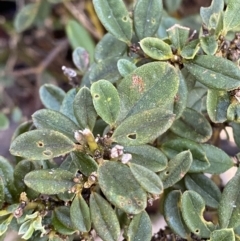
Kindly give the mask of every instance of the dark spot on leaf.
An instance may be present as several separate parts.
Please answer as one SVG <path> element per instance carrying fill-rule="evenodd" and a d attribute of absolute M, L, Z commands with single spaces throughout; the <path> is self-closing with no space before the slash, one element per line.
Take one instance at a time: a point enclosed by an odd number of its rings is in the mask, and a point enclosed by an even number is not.
<path fill-rule="evenodd" d="M 100 95 L 96 94 L 95 93 L 94 98 L 99 98 L 99 96 Z"/>
<path fill-rule="evenodd" d="M 127 17 L 125 16 L 121 19 L 125 22 L 127 21 Z"/>
<path fill-rule="evenodd" d="M 198 229 L 196 229 L 195 232 L 198 233 L 201 231 Z"/>
<path fill-rule="evenodd" d="M 40 142 L 37 142 L 37 146 L 40 147 L 44 147 L 44 143 L 42 141 L 38 141 Z"/>
<path fill-rule="evenodd" d="M 130 139 L 134 140 L 138 137 L 137 136 L 134 132 L 133 134 L 129 134 L 127 137 Z"/>
<path fill-rule="evenodd" d="M 45 150 L 44 152 L 43 150 L 43 155 L 47 156 L 48 157 L 52 156 L 52 152 L 49 150 Z"/>
<path fill-rule="evenodd" d="M 151 21 L 154 25 L 156 23 L 155 19 L 152 19 Z"/>
<path fill-rule="evenodd" d="M 143 202 L 139 201 L 136 203 L 140 206 L 143 204 L 141 203 Z"/>
<path fill-rule="evenodd" d="M 133 74 L 132 79 L 132 84 L 131 88 L 134 88 L 138 90 L 139 93 L 140 91 L 140 93 L 144 91 L 145 85 L 143 79 L 139 76 L 138 76 L 135 74 Z"/>
<path fill-rule="evenodd" d="M 169 175 L 169 171 L 167 171 L 166 170 L 165 175 Z"/>

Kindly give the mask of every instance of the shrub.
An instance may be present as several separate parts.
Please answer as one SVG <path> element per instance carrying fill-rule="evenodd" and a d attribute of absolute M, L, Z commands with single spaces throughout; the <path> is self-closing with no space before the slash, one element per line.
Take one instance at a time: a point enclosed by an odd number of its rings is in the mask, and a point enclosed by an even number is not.
<path fill-rule="evenodd" d="M 240 194 L 239 190 L 240 176 L 239 170 L 222 190 L 217 182 L 219 175 L 239 163 L 230 158 L 224 151 L 218 148 L 215 140 L 219 138 L 219 132 L 229 125 L 233 128 L 235 142 L 239 146 L 240 117 L 239 90 L 240 84 L 239 55 L 240 44 L 238 31 L 240 27 L 240 0 L 229 0 L 225 10 L 223 0 L 213 0 L 210 7 L 201 8 L 202 28 L 199 36 L 194 35 L 190 36 L 190 29 L 176 23 L 165 32 L 165 37 L 160 38 L 159 27 L 163 14 L 162 2 L 158 0 L 138 0 L 131 15 L 122 1 L 106 0 L 93 0 L 97 15 L 108 32 L 97 45 L 94 55 L 95 62 L 89 66 L 89 55 L 85 49 L 78 47 L 73 53 L 73 61 L 83 77 L 81 86 L 77 86 L 66 93 L 58 87 L 48 84 L 43 85 L 40 89 L 40 97 L 46 109 L 37 110 L 32 116 L 32 122 L 23 123 L 16 131 L 9 151 L 18 159 L 14 169 L 3 156 L 0 160 L 1 169 L 0 190 L 1 219 L 0 232 L 1 236 L 10 228 L 15 229 L 25 240 L 73 240 L 74 236 L 82 240 L 93 240 L 92 229 L 105 241 L 118 241 L 123 230 L 123 239 L 128 241 L 173 240 L 225 240 L 229 241 L 240 240 Z M 152 227 L 150 219 L 145 209 L 156 199 L 160 199 L 161 211 L 170 230 L 170 236 L 163 231 L 152 237 Z M 77 72 L 64 66 L 63 71 L 73 83 L 77 76 Z M 213 174 L 212 179 L 204 173 Z"/>

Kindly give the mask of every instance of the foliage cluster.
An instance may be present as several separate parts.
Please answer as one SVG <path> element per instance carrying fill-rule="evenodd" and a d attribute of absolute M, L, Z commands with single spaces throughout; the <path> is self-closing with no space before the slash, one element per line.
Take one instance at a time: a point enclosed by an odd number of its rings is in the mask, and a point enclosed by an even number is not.
<path fill-rule="evenodd" d="M 239 57 L 240 43 L 238 31 L 240 27 L 240 0 L 229 0 L 225 9 L 223 0 L 213 0 L 210 7 L 201 8 L 202 27 L 198 37 L 194 36 L 189 28 L 176 24 L 164 31 L 164 18 L 162 2 L 158 0 L 137 0 L 131 15 L 122 1 L 108 0 L 93 0 L 95 10 L 100 20 L 108 32 L 97 45 L 94 53 L 90 53 L 80 46 L 73 51 L 73 61 L 78 71 L 63 67 L 64 72 L 76 87 L 66 93 L 58 87 L 48 84 L 42 85 L 39 92 L 43 105 L 47 108 L 36 111 L 32 116 L 32 121 L 21 124 L 14 134 L 10 149 L 12 155 L 16 156 L 17 164 L 14 169 L 4 157 L 0 159 L 1 172 L 0 187 L 0 233 L 2 237 L 9 228 L 16 229 L 23 239 L 46 241 L 73 240 L 76 236 L 83 240 L 93 240 L 92 233 L 93 228 L 103 241 L 119 241 L 122 232 L 122 239 L 130 241 L 137 240 L 143 241 L 160 240 L 161 237 L 152 237 L 152 227 L 150 219 L 145 209 L 156 199 L 160 199 L 162 213 L 167 224 L 174 234 L 173 240 L 194 240 L 227 241 L 240 240 L 240 169 L 222 190 L 218 183 L 219 175 L 234 166 L 238 166 L 238 161 L 234 161 L 222 150 L 217 147 L 214 140 L 226 126 L 232 126 L 236 144 L 240 147 L 240 96 L 239 92 L 240 82 Z M 81 86 L 76 85 L 77 73 L 83 76 Z M 23 18 L 25 9 L 18 17 L 18 21 Z"/>

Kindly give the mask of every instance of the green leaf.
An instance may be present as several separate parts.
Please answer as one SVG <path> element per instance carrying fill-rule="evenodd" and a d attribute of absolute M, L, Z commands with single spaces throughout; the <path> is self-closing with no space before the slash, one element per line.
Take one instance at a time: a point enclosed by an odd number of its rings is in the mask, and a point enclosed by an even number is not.
<path fill-rule="evenodd" d="M 37 3 L 30 3 L 21 8 L 21 9 L 17 14 L 14 20 L 14 27 L 18 33 L 22 32 L 27 29 L 32 25 L 33 25 L 34 21 L 36 17 L 38 5 Z"/>
<path fill-rule="evenodd" d="M 167 196 L 164 202 L 164 217 L 168 225 L 175 233 L 181 237 L 186 239 L 190 237 L 190 233 L 185 224 L 183 220 L 180 208 L 181 206 L 181 197 L 182 195 L 180 191 L 176 190 L 172 191 L 167 195 Z"/>
<path fill-rule="evenodd" d="M 194 58 L 200 49 L 200 44 L 198 39 L 194 40 L 193 40 L 188 43 L 183 47 L 181 52 L 180 55 L 185 59 L 194 59 Z"/>
<path fill-rule="evenodd" d="M 224 58 L 214 56 L 206 55 L 197 56 L 193 61 L 184 63 L 184 65 L 190 73 L 196 77 L 198 81 L 210 88 L 214 89 L 223 90 L 227 90 L 227 91 L 235 89 L 240 86 L 240 71 L 233 62 Z"/>
<path fill-rule="evenodd" d="M 222 123 L 226 121 L 227 119 L 227 109 L 230 104 L 230 101 L 228 92 L 209 89 L 208 91 L 207 98 L 207 111 L 210 118 L 214 123 Z"/>
<path fill-rule="evenodd" d="M 161 180 L 156 173 L 140 165 L 135 164 L 133 163 L 129 163 L 129 166 L 131 171 L 135 178 L 139 183 L 143 189 L 149 193 L 160 195 L 163 191 L 163 185 Z"/>
<path fill-rule="evenodd" d="M 215 183 L 209 178 L 203 174 L 189 174 L 185 176 L 184 181 L 187 188 L 196 192 L 203 198 L 207 206 L 214 207 L 212 208 L 216 208 L 218 207 L 221 196 L 221 193 L 219 189 Z"/>
<path fill-rule="evenodd" d="M 222 10 L 223 12 L 224 5 L 224 1 L 222 0 L 213 0 L 210 6 L 208 7 L 201 7 L 200 10 L 200 14 L 202 18 L 203 23 L 207 26 L 205 27 L 209 27 L 210 25 L 209 26 L 210 19 L 213 14 L 217 14 L 221 12 Z"/>
<path fill-rule="evenodd" d="M 149 145 L 140 145 L 136 146 L 128 146 L 124 147 L 124 148 L 125 153 L 130 153 L 132 156 L 132 160 L 131 158 L 130 163 L 134 163 L 142 166 L 154 172 L 157 172 L 162 170 L 166 168 L 167 164 L 167 159 L 165 155 L 159 150 L 156 148 Z"/>
<path fill-rule="evenodd" d="M 54 228 L 58 233 L 66 235 L 71 235 L 76 232 L 76 231 L 70 218 L 70 208 L 65 206 L 59 206 L 61 207 L 56 207 L 54 210 L 52 219 L 52 223 L 54 227 Z"/>
<path fill-rule="evenodd" d="M 225 228 L 227 229 L 222 229 L 213 231 L 210 236 L 210 240 L 208 241 L 226 241 L 224 240 L 231 241 L 235 241 L 235 235 L 233 229 L 229 229 Z"/>
<path fill-rule="evenodd" d="M 138 0 L 134 8 L 134 13 L 133 17 L 134 25 L 135 32 L 139 40 L 140 40 L 146 37 L 150 37 L 154 35 L 157 31 L 159 27 L 162 16 L 163 9 L 162 2 L 163 1 L 153 0 Z"/>
<path fill-rule="evenodd" d="M 95 229 L 97 233 L 103 241 L 116 241 L 119 239 L 120 233 L 120 225 L 118 221 L 117 217 L 110 204 L 103 198 L 98 194 L 94 192 L 92 192 L 90 198 L 90 206 L 91 218 L 94 228 Z"/>
<path fill-rule="evenodd" d="M 204 52 L 208 55 L 214 55 L 216 52 L 218 48 L 218 43 L 216 39 L 216 36 L 205 36 L 200 38 L 200 44 Z"/>
<path fill-rule="evenodd" d="M 229 121 L 233 121 L 239 123 L 240 123 L 240 102 L 239 104 L 238 100 L 234 100 L 229 106 L 227 110 L 227 118 Z"/>
<path fill-rule="evenodd" d="M 4 182 L 1 176 L 0 179 L 0 206 L 1 210 L 3 205 L 4 204 L 5 198 L 5 191 L 4 188 L 5 190 L 4 184 Z"/>
<path fill-rule="evenodd" d="M 62 104 L 60 108 L 60 112 L 66 116 L 70 119 L 75 123 L 77 124 L 78 123 L 74 114 L 73 105 L 74 99 L 77 93 L 76 89 L 74 88 L 72 89 L 70 89 L 66 94 L 62 102 Z"/>
<path fill-rule="evenodd" d="M 174 121 L 173 125 L 171 127 L 171 131 L 180 136 L 181 137 L 186 138 L 192 140 L 196 142 L 206 142 L 212 135 L 212 130 L 211 126 L 205 117 L 200 113 L 192 109 L 188 108 L 186 108 L 183 112 L 180 118 Z"/>
<path fill-rule="evenodd" d="M 96 64 L 93 64 L 83 78 L 83 79 L 81 83 L 82 88 L 84 86 L 90 87 L 90 85 L 94 82 L 99 81 L 97 80 L 103 79 L 107 80 L 113 83 L 122 78 L 122 77 L 119 72 L 117 67 L 117 63 L 119 59 L 119 57 L 111 57 L 113 58 L 104 59 L 104 61 L 102 61 Z"/>
<path fill-rule="evenodd" d="M 239 217 L 240 213 L 240 191 L 239 187 L 240 179 L 240 169 L 238 169 L 234 177 L 228 182 L 223 191 L 221 200 L 219 205 L 218 210 L 219 223 L 221 228 L 236 228 L 240 225 L 240 221 Z"/>
<path fill-rule="evenodd" d="M 98 114 L 104 121 L 112 126 L 114 126 L 115 123 L 120 109 L 120 101 L 117 90 L 116 89 L 109 81 L 105 80 L 100 80 L 92 84 L 91 89 L 91 94 L 93 99 L 93 103 L 96 110 Z"/>
<path fill-rule="evenodd" d="M 240 18 L 239 14 L 240 8 L 240 1 L 238 0 L 229 0 L 227 6 L 226 10 L 224 14 L 223 23 L 223 29 L 224 33 L 222 34 L 226 35 L 228 31 L 233 31 L 240 26 Z"/>
<path fill-rule="evenodd" d="M 203 217 L 203 212 L 205 207 L 205 203 L 201 196 L 197 193 L 193 191 L 187 191 L 183 193 L 182 197 L 182 201 L 181 205 L 183 218 L 185 223 L 191 232 L 203 238 L 207 238 L 210 236 L 211 232 L 208 226 L 212 224 L 210 222 L 206 222 Z"/>
<path fill-rule="evenodd" d="M 61 193 L 69 190 L 75 183 L 73 182 L 74 174 L 68 171 L 58 168 L 60 169 L 49 169 L 32 171 L 25 176 L 24 181 L 26 185 L 34 190 L 43 194 L 49 194 L 49 195 Z"/>
<path fill-rule="evenodd" d="M 168 162 L 168 167 L 158 174 L 163 183 L 164 189 L 165 189 L 172 186 L 173 185 L 183 178 L 188 171 L 192 163 L 192 155 L 190 151 L 188 150 L 189 151 L 184 151 L 178 154 Z"/>
<path fill-rule="evenodd" d="M 93 129 L 96 121 L 97 115 L 96 111 L 94 107 L 90 90 L 86 87 L 82 87 L 78 92 L 75 98 L 73 103 L 73 107 L 74 113 L 79 124 L 82 129 L 88 128 L 91 130 Z"/>
<path fill-rule="evenodd" d="M 240 124 L 238 123 L 231 122 L 230 125 L 233 129 L 234 140 L 237 146 L 240 147 Z"/>
<path fill-rule="evenodd" d="M 152 59 L 161 60 L 167 60 L 172 58 L 173 56 L 173 54 L 170 46 L 162 40 L 158 38 L 150 37 L 146 37 L 140 41 L 140 45 L 145 54 L 152 58 Z"/>
<path fill-rule="evenodd" d="M 126 43 L 123 42 L 114 37 L 112 34 L 108 33 L 106 33 L 98 43 L 96 46 L 95 53 L 95 60 L 96 62 L 100 62 L 108 58 L 116 57 L 120 58 L 119 57 L 123 56 L 126 51 L 127 51 L 127 47 Z"/>
<path fill-rule="evenodd" d="M 72 161 L 73 163 L 71 165 L 75 164 L 77 168 L 77 170 L 79 170 L 86 176 L 88 176 L 93 172 L 97 171 L 97 168 L 98 166 L 94 159 L 88 155 L 81 152 L 71 152 Z"/>
<path fill-rule="evenodd" d="M 132 21 L 125 6 L 123 1 L 107 0 L 93 0 L 93 4 L 98 17 L 103 25 L 106 29 L 109 32 L 118 39 L 129 44 L 131 40 L 132 36 Z"/>
<path fill-rule="evenodd" d="M 42 109 L 37 111 L 32 115 L 33 122 L 35 126 L 39 129 L 53 130 L 61 133 L 69 138 L 70 140 L 75 141 L 74 134 L 75 131 L 79 129 L 79 127 L 71 120 L 66 116 L 57 111 L 46 109 Z"/>
<path fill-rule="evenodd" d="M 131 73 L 137 68 L 135 64 L 130 61 L 126 59 L 119 59 L 117 63 L 118 70 L 120 74 L 124 77 L 128 76 L 127 75 Z"/>
<path fill-rule="evenodd" d="M 28 121 L 21 123 L 15 130 L 12 136 L 12 140 L 10 141 L 12 141 L 18 136 L 28 131 L 30 130 L 28 129 L 30 129 L 32 125 L 32 121 Z"/>
<path fill-rule="evenodd" d="M 14 184 L 16 189 L 18 193 L 19 196 L 20 194 L 20 193 L 24 192 L 26 193 L 28 198 L 33 199 L 37 198 L 39 195 L 39 193 L 35 191 L 35 190 L 28 187 L 26 185 L 24 182 L 24 179 L 25 175 L 34 170 L 42 168 L 38 162 L 34 162 L 29 160 L 22 160 L 15 166 L 14 171 Z"/>
<path fill-rule="evenodd" d="M 178 24 L 176 24 L 167 30 L 167 32 L 168 36 L 173 46 L 180 52 L 187 42 L 189 37 L 190 29 L 182 26 Z"/>
<path fill-rule="evenodd" d="M 85 49 L 86 49 L 89 54 L 91 62 L 93 61 L 94 57 L 94 51 L 95 45 L 93 40 L 91 36 L 87 30 L 78 22 L 70 19 L 71 20 L 68 20 L 66 27 L 66 33 L 69 41 L 73 49 L 76 49 L 77 47 L 81 47 Z"/>
<path fill-rule="evenodd" d="M 186 139 L 178 138 L 177 139 L 168 141 L 162 144 L 161 149 L 164 153 L 165 154 L 171 159 L 179 153 L 185 151 L 189 149 L 192 154 L 193 159 L 192 164 L 189 170 L 189 172 L 199 172 L 203 171 L 209 167 L 210 165 L 205 153 L 204 149 L 200 145 L 195 142 Z"/>
<path fill-rule="evenodd" d="M 6 130 L 9 126 L 9 120 L 5 114 L 4 113 L 0 113 L 0 130 Z"/>
<path fill-rule="evenodd" d="M 23 134 L 19 136 L 12 142 L 10 147 L 10 151 L 12 155 L 21 156 L 30 160 L 44 160 L 63 155 L 72 151 L 75 149 L 75 144 L 68 138 L 64 135 L 58 132 L 50 130 L 34 130 Z"/>
<path fill-rule="evenodd" d="M 185 108 L 186 108 L 188 95 L 188 90 L 187 81 L 184 76 L 181 72 L 182 71 L 178 71 L 179 77 L 179 86 L 178 91 L 175 98 L 174 105 L 174 111 L 173 111 L 176 116 L 175 119 L 178 119 L 182 114 Z"/>
<path fill-rule="evenodd" d="M 108 200 L 117 207 L 128 213 L 135 214 L 139 213 L 146 208 L 147 195 L 145 191 L 141 187 L 140 185 L 135 179 L 129 168 L 125 165 L 117 162 L 109 162 L 107 161 L 99 167 L 98 172 L 98 179 L 100 187 L 102 191 Z M 111 185 L 108 184 L 111 183 Z"/>
<path fill-rule="evenodd" d="M 13 198 L 17 199 L 17 197 L 14 197 L 15 192 L 15 188 L 13 182 L 14 181 L 13 174 L 13 168 L 9 161 L 3 157 L 1 155 L 0 157 L 0 177 L 2 182 L 4 186 L 4 201 L 9 203 L 13 203 Z"/>
<path fill-rule="evenodd" d="M 41 86 L 39 90 L 40 98 L 43 104 L 46 108 L 54 110 L 59 111 L 63 100 L 65 96 L 65 92 L 61 89 L 58 87 L 51 84 L 43 84 L 45 85 Z"/>
<path fill-rule="evenodd" d="M 220 174 L 226 171 L 232 167 L 233 167 L 234 164 L 231 158 L 222 150 L 212 145 L 206 144 L 202 144 L 201 146 L 203 149 L 209 162 L 210 162 L 210 166 L 206 169 L 205 168 L 204 172 L 212 174 Z"/>
<path fill-rule="evenodd" d="M 75 65 L 80 71 L 81 73 L 85 73 L 87 70 L 88 69 L 90 60 L 89 59 L 89 55 L 87 51 L 83 48 L 82 47 L 78 47 L 73 51 L 72 58 Z"/>
<path fill-rule="evenodd" d="M 138 240 L 150 241 L 152 236 L 152 226 L 151 221 L 146 211 L 142 211 L 142 212 L 134 216 L 128 228 L 127 232 L 127 236 L 129 241 L 140 241 Z"/>
<path fill-rule="evenodd" d="M 81 194 L 77 194 L 74 199 L 70 207 L 70 217 L 73 224 L 75 228 L 81 232 L 89 232 L 91 228 L 91 224 L 90 211 L 88 206 Z"/>
<path fill-rule="evenodd" d="M 167 131 L 173 123 L 175 115 L 171 112 L 161 107 L 143 111 L 132 115 L 126 119 L 117 127 L 112 136 L 112 140 L 119 143 L 123 145 L 130 146 L 145 144 L 156 139 L 160 135 Z M 145 127 L 148 126 L 148 128 Z"/>
<path fill-rule="evenodd" d="M 146 110 L 150 111 L 155 108 L 166 106 L 168 104 L 172 104 L 175 96 L 178 90 L 179 82 L 179 77 L 175 68 L 169 64 L 164 62 L 152 62 L 154 63 L 149 63 L 137 68 L 134 72 L 130 74 L 123 79 L 118 86 L 118 90 L 120 98 L 121 106 L 120 113 L 118 119 L 119 124 L 124 118 L 137 113 L 142 112 Z"/>

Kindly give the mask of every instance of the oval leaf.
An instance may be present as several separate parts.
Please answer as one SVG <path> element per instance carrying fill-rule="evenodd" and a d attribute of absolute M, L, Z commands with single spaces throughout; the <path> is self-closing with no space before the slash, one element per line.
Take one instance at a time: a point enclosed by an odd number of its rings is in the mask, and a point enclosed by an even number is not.
<path fill-rule="evenodd" d="M 199 194 L 204 200 L 206 204 L 207 205 L 214 208 L 217 208 L 221 197 L 221 193 L 219 189 L 215 183 L 209 178 L 206 176 L 202 174 L 189 174 L 185 176 L 184 181 L 186 186 L 189 190 L 193 190 Z"/>
<path fill-rule="evenodd" d="M 105 80 L 100 80 L 92 84 L 91 89 L 91 94 L 93 98 L 93 103 L 96 110 L 99 116 L 106 122 L 111 125 L 115 125 L 114 124 L 117 118 L 120 108 L 120 101 L 117 90 L 116 89 L 109 81 Z"/>
<path fill-rule="evenodd" d="M 174 158 L 169 161 L 168 166 L 165 170 L 159 173 L 159 176 L 163 183 L 164 189 L 165 189 L 172 186 L 173 185 L 183 178 L 188 171 L 192 163 L 192 156 L 190 151 L 184 151 L 175 156 Z"/>
<path fill-rule="evenodd" d="M 118 86 L 118 90 L 120 98 L 121 106 L 120 113 L 118 119 L 118 121 L 120 124 L 122 120 L 129 116 L 146 110 L 150 111 L 152 109 L 165 106 L 174 102 L 174 98 L 178 90 L 179 82 L 179 77 L 177 73 L 176 69 L 169 64 L 164 62 L 155 62 L 149 63 L 137 68 L 134 72 L 130 74 L 123 79 Z M 169 110 L 169 106 L 167 109 Z"/>
<path fill-rule="evenodd" d="M 181 204 L 183 219 L 190 231 L 197 235 L 201 237 L 207 238 L 210 236 L 211 232 L 209 228 L 208 227 L 211 223 L 205 221 L 203 217 L 203 213 L 205 206 L 205 205 L 204 201 L 200 195 L 193 191 L 187 191 L 183 193 L 182 198 L 182 206 Z"/>
<path fill-rule="evenodd" d="M 74 100 L 73 105 L 74 115 L 75 115 L 78 122 L 82 129 L 88 128 L 91 130 L 93 129 L 96 121 L 97 115 L 96 111 L 94 107 L 90 90 L 86 87 L 82 87 L 78 92 Z"/>
<path fill-rule="evenodd" d="M 208 91 L 207 98 L 207 111 L 210 118 L 214 123 L 222 123 L 226 121 L 227 119 L 227 109 L 230 104 L 230 101 L 228 92 L 209 89 Z"/>
<path fill-rule="evenodd" d="M 108 32 L 109 32 L 113 35 L 118 39 L 129 44 L 131 40 L 132 36 L 132 21 L 125 6 L 123 1 L 121 0 L 116 2 L 115 0 L 93 0 L 93 4 L 96 12 L 101 22 Z"/>
<path fill-rule="evenodd" d="M 68 138 L 64 135 L 58 132 L 50 130 L 34 130 L 23 134 L 19 136 L 11 143 L 10 150 L 11 154 L 16 156 L 20 156 L 30 160 L 44 160 L 63 155 L 72 151 L 75 149 L 75 144 Z"/>
<path fill-rule="evenodd" d="M 24 179 L 25 184 L 29 187 L 43 194 L 51 194 L 49 195 L 61 193 L 69 190 L 75 183 L 73 182 L 74 174 L 68 171 L 61 169 L 44 169 L 46 170 L 41 170 L 33 171 L 27 174 Z"/>
<path fill-rule="evenodd" d="M 240 123 L 240 102 L 239 104 L 238 100 L 234 100 L 229 106 L 227 110 L 227 118 L 229 121 L 233 121 L 239 123 Z"/>
<path fill-rule="evenodd" d="M 131 73 L 137 68 L 135 64 L 130 61 L 126 59 L 119 59 L 117 63 L 118 70 L 120 74 L 124 77 Z"/>
<path fill-rule="evenodd" d="M 227 91 L 235 89 L 240 86 L 240 71 L 233 62 L 224 58 L 214 56 L 206 55 L 201 55 L 203 56 L 198 56 L 193 60 L 184 64 L 188 71 L 196 77 L 198 81 L 210 88 L 214 89 L 223 90 L 227 90 Z"/>
<path fill-rule="evenodd" d="M 140 41 L 140 45 L 145 54 L 152 58 L 152 59 L 161 60 L 167 60 L 172 58 L 173 56 L 173 54 L 170 45 L 169 45 L 162 40 L 158 38 L 150 37 L 146 37 L 148 38 L 145 38 Z"/>
<path fill-rule="evenodd" d="M 204 52 L 208 55 L 214 55 L 218 48 L 218 43 L 216 37 L 217 36 L 205 36 L 200 38 L 200 44 Z"/>
<path fill-rule="evenodd" d="M 80 71 L 81 73 L 85 73 L 87 70 L 88 69 L 90 60 L 89 59 L 89 55 L 87 51 L 83 48 L 82 47 L 78 47 L 73 51 L 72 58 L 75 65 Z"/>
<path fill-rule="evenodd" d="M 117 127 L 112 136 L 112 140 L 124 145 L 128 146 L 145 144 L 156 139 L 160 135 L 167 131 L 173 123 L 175 115 L 171 112 L 162 108 L 156 108 L 140 112 L 137 114 L 132 115 L 126 119 Z M 145 127 L 148 126 L 148 128 Z"/>
<path fill-rule="evenodd" d="M 151 221 L 146 211 L 142 211 L 142 212 L 134 216 L 128 228 L 127 232 L 127 236 L 129 241 L 140 241 L 138 240 L 150 241 L 152 236 L 152 226 Z"/>
<path fill-rule="evenodd" d="M 185 139 L 180 138 L 166 142 L 161 146 L 161 150 L 171 159 L 176 156 L 179 152 L 184 152 L 182 151 L 190 150 L 191 153 L 193 158 L 192 164 L 189 170 L 189 172 L 199 172 L 203 171 L 209 167 L 210 165 L 206 156 L 204 150 L 200 145 L 195 142 Z"/>
<path fill-rule="evenodd" d="M 134 24 L 135 32 L 139 40 L 140 40 L 146 37 L 150 37 L 154 35 L 158 29 L 160 24 L 161 19 L 163 10 L 162 1 L 154 0 L 138 0 L 135 6 L 134 11 Z"/>
<path fill-rule="evenodd" d="M 130 163 L 134 163 L 145 167 L 154 172 L 157 172 L 162 170 L 166 168 L 167 164 L 167 157 L 159 150 L 158 149 L 148 145 L 140 145 L 138 146 L 128 146 L 124 148 L 125 152 L 126 153 L 130 153 L 132 156 L 132 160 L 131 158 Z"/>
<path fill-rule="evenodd" d="M 110 204 L 103 198 L 98 194 L 93 192 L 90 197 L 90 207 L 91 217 L 94 227 L 94 228 L 99 236 L 101 237 L 103 241 L 116 241 L 119 239 L 120 233 L 120 225 L 118 221 L 117 217 Z"/>
<path fill-rule="evenodd" d="M 234 177 L 228 182 L 223 191 L 221 200 L 219 206 L 218 210 L 219 222 L 221 228 L 235 228 L 239 226 L 240 225 L 240 221 L 239 217 L 240 213 L 240 205 L 239 201 L 240 197 L 240 191 L 239 187 L 240 181 L 240 169 L 238 169 Z"/>
<path fill-rule="evenodd" d="M 82 196 L 77 194 L 74 199 L 70 207 L 70 217 L 73 224 L 75 228 L 81 232 L 89 232 L 91 228 L 91 224 L 90 211 L 88 206 L 86 202 Z"/>
<path fill-rule="evenodd" d="M 139 183 L 143 189 L 147 191 L 149 193 L 160 195 L 163 191 L 163 185 L 161 180 L 156 173 L 144 167 L 133 163 L 129 163 L 130 169 L 135 178 Z"/>
<path fill-rule="evenodd" d="M 186 108 L 183 112 L 180 118 L 174 121 L 173 125 L 171 127 L 171 131 L 178 135 L 178 136 L 192 140 L 196 142 L 205 142 L 210 138 L 212 134 L 212 130 L 211 126 L 207 120 L 203 115 L 196 111 L 192 109 L 188 108 Z"/>
<path fill-rule="evenodd" d="M 135 179 L 129 168 L 127 166 L 117 162 L 108 162 L 108 161 L 99 167 L 98 172 L 98 179 L 100 187 L 104 194 L 107 198 L 112 204 L 128 213 L 137 214 L 144 210 L 146 206 L 147 195 L 145 191 L 141 187 L 140 185 Z M 108 184 L 111 183 L 111 186 Z"/>
<path fill-rule="evenodd" d="M 203 149 L 210 164 L 210 165 L 206 170 L 205 168 L 204 172 L 212 174 L 220 174 L 226 171 L 232 167 L 233 167 L 234 164 L 231 158 L 222 150 L 212 145 L 206 144 L 202 144 L 201 146 Z"/>
<path fill-rule="evenodd" d="M 0 113 L 0 131 L 3 130 L 7 129 L 9 126 L 9 120 L 5 114 L 4 113 Z"/>
<path fill-rule="evenodd" d="M 127 44 L 119 40 L 109 33 L 106 33 L 98 43 L 96 46 L 95 53 L 95 58 L 96 62 L 100 62 L 108 58 L 113 57 L 119 57 L 124 55 L 124 54 L 127 50 Z"/>
<path fill-rule="evenodd" d="M 58 87 L 51 84 L 43 84 L 45 85 L 41 86 L 39 90 L 40 98 L 43 104 L 46 108 L 54 110 L 59 111 L 63 100 L 65 96 L 65 92 L 61 89 Z"/>
<path fill-rule="evenodd" d="M 171 191 L 167 196 L 164 202 L 164 216 L 166 221 L 168 225 L 175 233 L 181 237 L 187 239 L 189 236 L 190 238 L 190 233 L 183 220 L 180 208 L 181 204 L 181 192 L 177 190 L 173 190 L 175 191 Z"/>
<path fill-rule="evenodd" d="M 57 111 L 45 109 L 43 109 L 36 111 L 32 116 L 33 122 L 35 126 L 39 129 L 43 129 L 52 130 L 59 132 L 66 136 L 73 141 L 75 141 L 74 134 L 75 131 L 79 129 L 79 128 L 74 122 L 64 115 Z"/>

